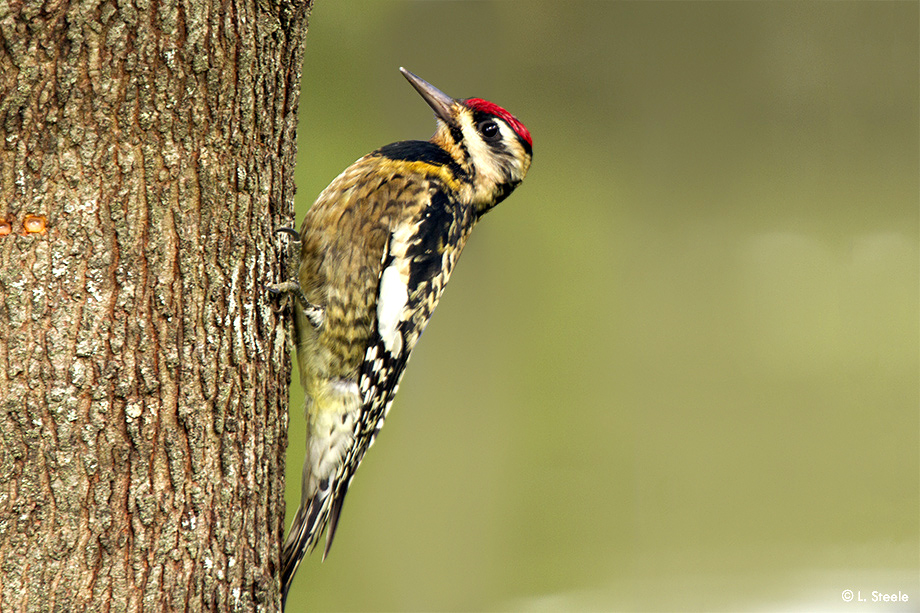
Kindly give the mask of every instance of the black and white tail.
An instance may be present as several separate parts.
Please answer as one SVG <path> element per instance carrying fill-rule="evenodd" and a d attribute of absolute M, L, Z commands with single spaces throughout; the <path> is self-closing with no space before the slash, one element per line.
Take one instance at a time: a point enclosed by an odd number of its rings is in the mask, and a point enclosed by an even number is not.
<path fill-rule="evenodd" d="M 325 491 L 321 490 L 306 504 L 301 505 L 296 514 L 289 534 L 284 544 L 282 554 L 282 562 L 283 566 L 281 576 L 282 600 L 282 611 L 285 605 L 287 596 L 297 570 L 306 553 L 314 547 L 321 531 L 323 526 L 320 520 L 324 518 L 323 508 L 328 506 L 329 490 L 328 485 Z"/>

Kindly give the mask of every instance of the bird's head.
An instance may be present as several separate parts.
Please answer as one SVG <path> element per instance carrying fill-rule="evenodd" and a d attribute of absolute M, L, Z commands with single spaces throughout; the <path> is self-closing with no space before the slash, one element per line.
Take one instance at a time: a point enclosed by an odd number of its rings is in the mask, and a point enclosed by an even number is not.
<path fill-rule="evenodd" d="M 437 120 L 437 129 L 430 141 L 446 150 L 469 176 L 471 188 L 470 197 L 479 214 L 484 213 L 504 199 L 524 178 L 532 161 L 532 139 L 529 131 L 522 123 L 502 107 L 478 98 L 454 99 L 404 68 L 399 69 L 435 112 Z"/>

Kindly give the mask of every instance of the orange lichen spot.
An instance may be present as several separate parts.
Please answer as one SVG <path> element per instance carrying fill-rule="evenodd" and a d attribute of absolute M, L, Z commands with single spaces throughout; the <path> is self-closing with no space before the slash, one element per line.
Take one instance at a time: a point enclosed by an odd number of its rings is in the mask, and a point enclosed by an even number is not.
<path fill-rule="evenodd" d="M 0 237 L 5 236 L 10 234 L 12 230 L 12 226 L 9 220 L 4 219 L 0 219 Z"/>
<path fill-rule="evenodd" d="M 45 233 L 46 229 L 47 218 L 42 215 L 26 215 L 23 219 L 23 226 L 24 232 L 28 234 L 35 233 Z"/>

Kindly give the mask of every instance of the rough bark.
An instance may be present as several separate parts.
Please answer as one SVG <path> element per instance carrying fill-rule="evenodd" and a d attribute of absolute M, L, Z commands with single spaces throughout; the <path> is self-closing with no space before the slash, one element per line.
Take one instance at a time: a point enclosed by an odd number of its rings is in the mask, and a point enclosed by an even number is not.
<path fill-rule="evenodd" d="M 282 242 L 274 229 L 292 222 L 296 117 L 302 57 L 310 0 L 286 2 L 239 0 L 0 0 L 0 611 L 277 611 L 279 550 L 283 529 L 283 483 L 289 365 L 283 321 L 263 287 L 278 278 Z"/>

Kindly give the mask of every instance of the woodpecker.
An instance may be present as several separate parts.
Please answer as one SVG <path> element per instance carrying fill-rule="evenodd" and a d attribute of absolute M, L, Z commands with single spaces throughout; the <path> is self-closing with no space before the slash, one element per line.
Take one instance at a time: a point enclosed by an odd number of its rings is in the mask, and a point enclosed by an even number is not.
<path fill-rule="evenodd" d="M 435 112 L 437 127 L 430 141 L 406 141 L 389 144 L 361 158 L 334 179 L 309 210 L 301 226 L 297 282 L 279 283 L 278 289 L 295 292 L 295 322 L 298 363 L 306 399 L 307 447 L 302 477 L 302 499 L 282 552 L 282 597 L 284 602 L 296 571 L 307 550 L 314 548 L 326 528 L 323 559 L 329 553 L 345 496 L 357 468 L 382 427 L 410 355 L 435 308 L 471 230 L 479 218 L 508 196 L 526 175 L 532 160 L 532 138 L 526 127 L 502 107 L 478 98 L 453 99 L 406 69 L 399 70 Z"/>

